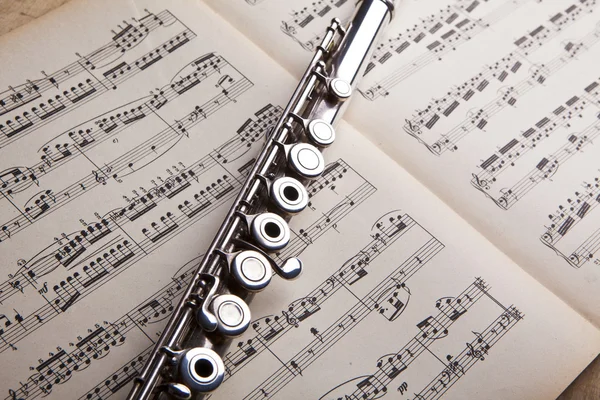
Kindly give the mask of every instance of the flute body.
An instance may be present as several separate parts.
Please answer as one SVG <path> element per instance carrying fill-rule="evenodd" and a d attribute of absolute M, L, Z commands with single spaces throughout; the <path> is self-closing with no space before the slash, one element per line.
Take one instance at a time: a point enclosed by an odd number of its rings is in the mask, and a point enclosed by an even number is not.
<path fill-rule="evenodd" d="M 128 396 L 128 400 L 165 399 L 201 399 L 208 393 L 217 389 L 224 379 L 226 372 L 222 358 L 234 338 L 245 332 L 251 322 L 249 303 L 254 295 L 268 285 L 274 273 L 285 280 L 295 280 L 302 272 L 303 263 L 294 256 L 278 264 L 270 255 L 286 246 L 290 239 L 289 219 L 308 205 L 309 197 L 304 185 L 324 172 L 325 163 L 321 151 L 333 143 L 336 135 L 334 127 L 344 112 L 382 32 L 394 15 L 393 0 L 360 0 L 347 27 L 335 18 L 331 23 L 284 111 L 272 130 L 266 143 L 195 273 L 190 284 L 174 311 Z"/>

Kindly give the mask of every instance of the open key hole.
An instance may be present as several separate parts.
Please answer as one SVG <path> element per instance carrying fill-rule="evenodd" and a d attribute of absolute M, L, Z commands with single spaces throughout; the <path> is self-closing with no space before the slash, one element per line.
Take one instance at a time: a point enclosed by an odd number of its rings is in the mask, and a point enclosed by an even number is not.
<path fill-rule="evenodd" d="M 284 196 L 289 200 L 293 202 L 297 201 L 300 196 L 300 194 L 296 188 L 292 186 L 286 186 L 283 190 Z"/>
<path fill-rule="evenodd" d="M 203 358 L 196 361 L 194 368 L 195 371 L 198 375 L 199 376 L 203 378 L 209 378 L 214 372 L 214 367 L 212 363 L 208 360 Z"/>
<path fill-rule="evenodd" d="M 277 224 L 273 222 L 267 222 L 264 228 L 265 232 L 268 236 L 272 238 L 276 238 L 280 236 L 281 232 L 281 229 L 278 224 Z"/>

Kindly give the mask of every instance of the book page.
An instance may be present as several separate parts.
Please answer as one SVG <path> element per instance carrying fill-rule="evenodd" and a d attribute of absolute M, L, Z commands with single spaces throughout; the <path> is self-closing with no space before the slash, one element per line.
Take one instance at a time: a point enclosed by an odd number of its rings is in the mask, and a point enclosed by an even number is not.
<path fill-rule="evenodd" d="M 473 26 L 485 26 L 467 33 L 473 39 L 452 45 L 456 50 L 426 50 L 426 54 L 436 59 L 417 71 L 408 62 L 400 61 L 386 65 L 387 71 L 374 71 L 351 115 L 356 126 L 368 133 L 449 204 L 519 264 L 598 326 L 600 322 L 599 216 L 592 211 L 599 202 L 598 151 L 595 146 L 598 129 L 598 76 L 594 67 L 600 55 L 598 46 L 600 14 L 596 2 L 530 2 L 490 3 L 473 12 Z M 369 124 L 368 119 L 377 117 L 380 124 Z"/>
<path fill-rule="evenodd" d="M 349 0 L 291 0 L 286 1 L 268 0 L 205 0 L 214 10 L 267 53 L 282 66 L 293 75 L 298 78 L 305 72 L 305 66 L 309 61 L 322 39 L 326 28 L 333 18 L 339 18 L 343 23 L 347 23 L 353 12 L 356 2 Z M 412 4 L 418 0 L 406 0 Z M 440 0 L 431 0 L 436 3 Z"/>
<path fill-rule="evenodd" d="M 0 232 L 2 286 L 0 310 L 0 378 L 5 399 L 124 399 L 194 271 L 272 126 L 298 81 L 202 3 L 142 0 L 128 3 L 74 2 L 30 26 L 0 39 L 0 52 L 3 61 L 0 160 L 2 202 Z M 277 278 L 251 304 L 253 323 L 223 357 L 227 369 L 226 382 L 211 398 L 382 398 L 420 399 L 424 398 L 541 399 L 555 397 L 600 350 L 600 332 L 508 259 L 399 166 L 348 125 L 340 125 L 337 141 L 326 153 L 327 171 L 309 185 L 310 207 L 291 220 L 292 240 L 275 258 L 279 262 L 290 256 L 300 256 L 306 267 L 301 279 L 286 283 Z"/>
<path fill-rule="evenodd" d="M 600 202 L 600 179 L 596 138 L 600 131 L 598 127 L 599 81 L 595 66 L 600 56 L 600 11 L 596 1 L 472 1 L 450 0 L 422 2 L 407 0 L 399 3 L 396 15 L 382 43 L 375 52 L 359 91 L 346 119 L 434 192 L 516 262 L 598 326 L 600 321 L 600 216 L 593 211 Z M 346 19 L 354 6 L 343 1 L 293 2 L 258 1 L 253 7 L 241 1 L 230 0 L 214 6 L 239 19 L 243 15 L 252 22 L 240 25 L 253 40 L 273 52 L 281 48 L 278 60 L 284 65 L 293 64 L 313 47 L 318 34 L 334 15 Z"/>

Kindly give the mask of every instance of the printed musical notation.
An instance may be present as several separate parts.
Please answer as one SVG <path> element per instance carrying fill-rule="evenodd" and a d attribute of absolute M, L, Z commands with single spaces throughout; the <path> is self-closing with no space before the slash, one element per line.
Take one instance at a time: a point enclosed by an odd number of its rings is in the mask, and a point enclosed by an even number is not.
<path fill-rule="evenodd" d="M 600 231 L 596 215 L 592 213 L 600 202 L 600 177 L 596 177 L 591 180 L 582 182 L 579 189 L 556 209 L 549 217 L 550 223 L 540 238 L 543 244 L 553 250 L 571 266 L 578 269 L 590 261 L 600 265 L 600 259 L 597 253 L 600 248 Z"/>
<path fill-rule="evenodd" d="M 564 67 L 577 60 L 578 56 L 592 49 L 599 41 L 597 26 L 578 40 L 568 40 L 560 44 L 556 55 L 544 62 L 532 62 L 529 56 L 540 49 L 552 46 L 553 39 L 584 16 L 596 11 L 596 2 L 578 3 L 558 12 L 548 22 L 530 30 L 514 42 L 515 49 L 498 60 L 494 64 L 483 66 L 480 72 L 467 81 L 449 88 L 444 96 L 434 99 L 425 107 L 414 112 L 412 118 L 406 120 L 404 131 L 425 146 L 429 151 L 438 156 L 448 151 L 453 152 L 459 150 L 458 143 L 473 132 L 484 131 L 494 119 L 498 119 L 502 111 L 509 107 L 516 107 L 517 102 L 529 93 L 540 87 Z M 472 103 L 484 92 L 490 94 L 495 90 L 497 94 L 489 101 L 483 104 Z M 456 111 L 469 106 L 465 116 Z"/>
<path fill-rule="evenodd" d="M 280 315 L 263 317 L 254 323 L 253 328 L 258 334 L 244 342 L 240 342 L 238 350 L 227 355 L 225 359 L 226 366 L 232 374 L 246 363 L 262 354 L 272 356 L 274 351 L 270 346 L 285 334 L 293 332 L 292 328 L 301 328 L 311 333 L 313 339 L 291 357 L 277 357 L 283 364 L 244 398 L 271 398 L 293 380 L 309 368 L 312 363 L 329 350 L 348 333 L 366 319 L 369 315 L 376 314 L 390 322 L 395 321 L 402 313 L 410 301 L 411 291 L 407 283 L 412 276 L 417 273 L 445 247 L 407 215 L 402 215 L 392 212 L 380 218 L 374 226 L 373 241 L 351 258 L 334 273 L 306 296 L 295 301 Z M 414 235 L 419 238 L 418 243 L 410 246 L 409 256 L 392 270 L 377 263 L 374 258 L 393 246 L 396 241 L 405 235 Z M 310 316 L 321 310 L 326 304 L 339 296 L 349 296 L 354 304 L 340 316 L 331 315 L 331 325 L 321 329 L 315 326 L 308 327 L 306 322 Z M 381 277 L 384 278 L 378 283 L 372 281 Z"/>
<path fill-rule="evenodd" d="M 394 243 L 408 234 L 424 234 L 424 229 L 408 216 L 389 212 L 374 224 L 371 234 L 371 241 L 353 257 L 348 260 L 337 272 L 306 296 L 293 302 L 280 316 L 261 317 L 251 324 L 255 333 L 252 338 L 238 343 L 237 350 L 229 352 L 225 358 L 228 378 L 237 372 L 265 350 L 267 345 L 290 333 L 309 317 L 319 310 L 338 291 L 352 285 L 367 274 L 366 270 L 373 267 L 372 263 L 387 249 L 391 248 Z M 172 298 L 181 292 L 181 288 L 191 278 L 189 274 L 197 264 L 197 259 L 183 267 L 173 278 L 173 282 L 127 314 L 139 326 L 144 328 L 168 317 L 173 303 Z M 84 395 L 81 399 L 105 399 L 113 395 L 131 380 L 142 364 L 150 348 L 149 347 Z M 396 270 L 396 274 L 400 271 L 400 276 L 411 276 L 425 263 L 444 247 L 429 235 L 429 240 L 421 247 L 413 258 L 403 264 L 405 268 Z M 380 291 L 393 301 L 390 306 L 399 310 L 397 296 L 398 284 L 392 279 L 391 291 L 386 290 Z M 387 319 L 385 314 L 387 306 L 382 305 L 374 308 Z M 399 288 L 406 293 L 406 285 Z M 16 389 L 15 393 L 22 394 L 21 389 Z M 392 316 L 390 320 L 396 319 Z"/>
<path fill-rule="evenodd" d="M 40 360 L 38 366 L 30 368 L 33 372 L 21 386 L 12 392 L 20 396 L 23 400 L 43 397 L 51 393 L 54 386 L 64 384 L 68 381 L 72 374 L 88 368 L 91 364 L 108 355 L 112 347 L 130 343 L 128 339 L 138 332 L 142 335 L 143 339 L 147 341 L 154 332 L 147 329 L 149 325 L 156 324 L 168 318 L 176 303 L 191 279 L 200 259 L 195 259 L 185 264 L 173 277 L 172 281 L 145 301 L 112 323 L 106 321 L 102 324 L 97 324 L 95 328 L 88 330 L 89 334 L 83 338 L 79 336 L 76 343 L 68 343 L 73 350 L 69 352 L 64 349 L 58 349 L 59 353 L 50 353 L 48 360 Z M 103 384 L 101 388 L 113 394 L 135 377 L 136 367 L 140 367 L 146 352 L 124 366 L 120 374 L 115 374 L 108 380 L 109 384 Z M 97 390 L 92 390 L 102 398 L 103 393 Z M 102 339 L 100 341 L 92 340 L 97 337 Z"/>
<path fill-rule="evenodd" d="M 508 210 L 539 184 L 543 182 L 550 182 L 562 166 L 593 144 L 594 139 L 600 135 L 600 122 L 598 118 L 598 102 L 600 98 L 600 88 L 599 81 L 594 81 L 584 88 L 582 92 L 572 96 L 515 138 L 499 148 L 495 153 L 480 164 L 478 172 L 473 174 L 472 185 L 502 209 Z M 538 147 L 543 142 L 548 142 L 544 148 L 551 148 L 552 153 L 541 156 Z M 519 172 L 521 164 L 531 166 Z"/>
<path fill-rule="evenodd" d="M 485 361 L 488 356 L 490 349 L 503 337 L 519 322 L 523 320 L 524 316 L 520 311 L 513 306 L 511 306 L 485 328 L 480 332 L 472 331 L 475 338 L 466 343 L 466 347 L 455 356 L 447 355 L 448 366 L 444 367 L 441 373 L 437 376 L 412 399 L 414 400 L 433 400 L 441 398 L 447 391 L 473 367 L 480 361 Z"/>
<path fill-rule="evenodd" d="M 493 13 L 485 19 L 481 17 L 479 11 L 488 6 L 479 1 L 469 0 L 451 0 L 448 5 L 437 13 L 424 19 L 404 33 L 388 34 L 377 48 L 366 70 L 368 74 L 375 66 L 385 64 L 393 55 L 403 53 L 410 47 L 409 54 L 414 47 L 433 55 L 432 59 L 426 61 L 423 57 L 419 58 L 421 67 L 439 58 L 443 53 L 453 50 L 461 43 L 470 39 L 481 30 L 487 28 L 488 24 L 493 23 L 501 17 Z M 322 39 L 322 33 L 332 14 L 346 22 L 353 10 L 352 2 L 345 0 L 322 0 L 315 2 L 306 2 L 306 6 L 296 8 L 289 13 L 293 17 L 281 23 L 280 30 L 305 50 L 312 52 Z M 369 88 L 360 92 L 366 97 L 370 97 Z M 430 36 L 435 39 L 432 43 L 422 39 Z M 445 25 L 451 29 L 439 32 Z M 419 63 L 415 57 L 410 64 L 415 64 Z"/>
<path fill-rule="evenodd" d="M 37 130 L 49 122 L 66 114 L 86 103 L 101 96 L 109 91 L 118 89 L 123 83 L 165 58 L 195 38 L 196 34 L 187 27 L 168 10 L 155 14 L 146 11 L 146 16 L 120 27 L 114 32 L 110 42 L 84 56 L 77 54 L 78 60 L 50 74 L 43 73 L 43 77 L 10 87 L 0 95 L 0 115 L 7 119 L 0 123 L 0 149 Z M 149 51 L 147 47 L 141 43 L 161 43 Z"/>
<path fill-rule="evenodd" d="M 256 334 L 252 340 L 238 343 L 237 350 L 227 354 L 226 361 L 228 377 L 237 372 L 253 358 L 265 350 L 265 346 L 258 345 L 261 341 L 272 342 L 282 337 L 311 315 L 310 310 L 320 309 L 324 302 L 345 285 L 353 285 L 357 280 L 343 278 L 357 268 L 366 268 L 384 251 L 414 228 L 420 228 L 408 215 L 386 218 L 376 224 L 371 235 L 372 241 L 340 268 L 334 276 L 341 281 L 327 280 L 304 298 L 294 302 L 279 316 L 262 317 L 253 322 L 252 326 Z M 177 299 L 191 278 L 191 274 L 196 267 L 199 260 L 195 259 L 183 266 L 174 276 L 170 283 L 122 317 L 110 325 L 119 327 L 121 337 L 128 337 L 135 329 L 142 330 L 148 335 L 146 339 L 153 337 L 151 327 L 168 318 Z M 84 395 L 81 399 L 105 399 L 116 393 L 131 381 L 143 363 L 151 346 L 141 353 Z M 36 372 L 18 389 L 12 391 L 26 400 L 40 397 L 50 392 L 52 388 L 45 379 L 41 379 L 45 369 L 61 370 L 60 365 L 66 363 L 51 359 L 39 362 L 42 367 L 35 367 Z M 439 251 L 439 242 L 433 246 L 431 242 L 429 247 L 424 247 L 422 251 L 427 258 L 427 250 L 432 253 Z M 88 365 L 96 358 L 92 356 L 87 358 L 80 355 Z M 67 380 L 61 379 L 57 384 L 64 384 Z M 63 354 L 63 358 L 69 360 L 69 355 Z M 72 371 L 77 371 L 80 367 L 72 367 Z M 75 365 L 75 360 L 67 363 Z M 313 300 L 317 295 L 320 300 Z M 342 219 L 336 219 L 337 224 Z M 290 253 L 297 256 L 299 253 Z"/>
<path fill-rule="evenodd" d="M 58 346 L 56 352 L 49 353 L 49 358 L 45 361 L 39 363 L 37 367 L 30 369 L 36 372 L 28 378 L 25 383 L 20 383 L 21 387 L 17 391 L 10 389 L 9 396 L 20 392 L 28 398 L 43 397 L 51 393 L 54 386 L 67 382 L 75 372 L 82 371 L 89 367 L 92 361 L 106 357 L 114 347 L 123 345 L 126 339 L 122 332 L 127 328 L 128 321 L 124 321 L 118 325 L 105 321 L 102 325 L 97 324 L 93 329 L 89 329 L 85 337 L 77 336 L 77 342 L 68 344 L 73 350 L 69 352 Z"/>
<path fill-rule="evenodd" d="M 370 64 L 367 68 L 367 73 L 391 60 L 394 65 L 394 70 L 367 87 L 363 87 L 358 91 L 367 99 L 373 101 L 381 97 L 387 96 L 394 87 L 412 75 L 431 63 L 442 60 L 445 55 L 456 50 L 461 46 L 499 22 L 510 16 L 514 12 L 530 0 L 521 0 L 506 2 L 499 2 L 495 1 L 485 2 L 466 0 L 450 1 L 447 7 L 441 9 L 436 13 L 423 19 L 411 29 L 405 30 L 393 36 L 389 35 L 377 49 Z M 397 59 L 401 65 L 396 68 L 395 64 Z M 401 53 L 403 57 L 394 57 Z"/>
<path fill-rule="evenodd" d="M 98 116 L 59 135 L 42 146 L 40 160 L 28 167 L 12 167 L 0 173 L 0 192 L 3 198 L 11 204 L 17 212 L 16 216 L 0 224 L 0 242 L 7 240 L 53 212 L 80 197 L 112 181 L 122 183 L 124 179 L 159 159 L 190 136 L 192 128 L 232 102 L 252 86 L 251 82 L 223 58 L 211 52 L 194 60 L 179 71 L 169 83 L 150 95 Z M 61 189 L 47 189 L 39 191 L 44 175 L 55 174 L 80 156 L 90 162 L 90 172 Z M 123 135 L 140 137 L 144 140 L 103 165 L 95 161 L 93 149 L 98 146 L 101 150 L 108 145 L 115 146 Z M 198 104 L 181 115 L 169 124 L 161 114 L 172 102 L 192 89 Z M 19 207 L 16 196 L 23 197 L 26 192 L 38 191 Z M 136 136 L 138 124 L 145 134 Z M 147 124 L 149 119 L 155 122 L 152 126 L 142 125 L 142 121 Z M 224 144 L 224 151 L 228 149 L 233 144 Z M 237 150 L 239 157 L 244 151 Z M 148 135 L 154 129 L 154 135 Z"/>
<path fill-rule="evenodd" d="M 53 352 L 48 360 L 41 360 L 39 367 L 32 367 L 36 372 L 32 375 L 17 389 L 9 389 L 26 400 L 42 397 L 50 393 L 53 385 L 66 383 L 70 374 L 86 368 L 95 360 L 107 355 L 111 346 L 119 345 L 125 342 L 132 343 L 125 338 L 139 334 L 140 341 L 133 341 L 133 346 L 140 342 L 152 344 L 162 324 L 170 315 L 175 305 L 186 288 L 200 260 L 197 258 L 183 265 L 172 277 L 172 281 L 143 302 L 113 322 L 104 322 L 104 326 L 108 326 L 118 331 L 119 339 L 117 343 L 93 347 L 83 347 L 79 342 L 70 346 L 75 348 L 70 354 L 63 350 L 58 358 Z M 294 228 L 291 243 L 279 257 L 297 256 L 329 230 L 336 230 L 343 218 L 373 193 L 375 188 L 365 181 L 361 182 L 356 180 L 359 175 L 341 159 L 328 166 L 327 174 L 312 182 L 308 189 L 311 197 L 311 215 L 305 223 L 305 227 L 301 229 Z M 129 383 L 135 376 L 150 348 L 149 347 L 130 361 L 83 397 L 87 399 L 106 399 Z M 139 242 L 139 249 L 150 249 L 147 242 Z M 270 119 L 263 129 L 268 129 L 275 120 Z M 249 128 L 250 124 L 246 122 L 245 127 L 252 131 L 256 131 L 256 125 Z M 311 238 L 311 242 L 307 244 L 306 237 Z M 114 273 L 107 269 L 106 275 Z M 100 350 L 102 357 L 95 355 Z M 365 189 L 365 183 L 369 185 L 370 189 Z M 95 282 L 87 287 L 99 285 Z M 63 374 L 55 378 L 54 373 Z M 275 114 L 281 113 L 279 108 Z M 125 266 L 117 266 L 122 270 Z M 67 376 L 66 371 L 71 371 Z"/>
<path fill-rule="evenodd" d="M 282 21 L 280 27 L 281 31 L 296 42 L 304 49 L 312 52 L 321 41 L 324 28 L 320 23 L 318 27 L 313 27 L 316 23 L 312 21 L 316 20 L 326 24 L 334 17 L 339 17 L 343 15 L 350 15 L 354 7 L 354 2 L 346 0 L 316 0 L 318 1 L 306 2 L 306 7 L 298 8 L 290 13 L 292 17 L 286 21 Z"/>
<path fill-rule="evenodd" d="M 424 240 L 422 246 L 404 263 L 395 272 L 406 280 L 438 252 L 442 249 L 443 245 L 427 234 L 410 216 L 391 213 L 380 219 L 372 230 L 370 242 L 349 259 L 333 274 L 304 296 L 294 301 L 280 314 L 261 317 L 253 322 L 252 327 L 255 333 L 251 338 L 238 343 L 238 349 L 227 354 L 224 360 L 229 376 L 233 375 L 268 348 L 274 342 L 289 334 L 293 334 L 293 329 L 307 324 L 307 319 L 325 307 L 328 302 L 352 289 L 360 281 L 369 274 L 388 273 L 388 271 L 378 271 L 374 261 L 389 249 L 393 248 L 396 242 L 408 236 L 414 235 Z M 379 291 L 371 292 L 371 304 L 375 307 L 360 311 L 351 318 L 352 322 L 343 326 L 349 330 L 363 317 L 361 312 L 377 311 L 390 321 L 395 320 L 402 312 L 408 301 L 405 297 L 403 302 L 397 298 L 409 296 L 410 292 L 406 286 L 389 277 L 381 286 Z M 320 342 L 328 337 L 327 332 L 319 333 L 315 327 L 309 329 Z M 339 322 L 335 324 L 338 329 L 345 324 Z M 375 304 L 376 300 L 382 304 Z"/>
<path fill-rule="evenodd" d="M 494 345 L 524 317 L 514 306 L 506 307 L 489 294 L 490 288 L 480 277 L 458 296 L 441 298 L 434 303 L 437 311 L 436 316 L 430 315 L 415 325 L 419 332 L 397 352 L 381 356 L 377 361 L 375 372 L 368 375 L 355 377 L 337 386 L 324 395 L 320 399 L 345 399 L 352 400 L 381 398 L 393 390 L 390 386 L 395 379 L 402 374 L 405 380 L 396 390 L 404 395 L 412 385 L 410 378 L 406 376 L 411 365 L 424 355 L 430 354 L 442 364 L 443 370 L 424 388 L 413 398 L 417 400 L 440 399 L 450 387 L 466 374 L 478 361 L 484 361 Z M 479 332 L 473 331 L 474 339 L 469 338 L 464 349 L 455 356 L 449 354 L 441 357 L 434 354 L 431 345 L 449 336 L 453 325 L 462 322 L 462 317 L 484 298 L 496 308 L 500 307 L 501 313 L 490 324 Z M 419 374 L 424 374 L 423 368 L 419 368 Z M 489 309 L 488 313 L 493 315 L 494 311 Z M 441 361 L 445 358 L 447 362 Z"/>
<path fill-rule="evenodd" d="M 282 262 L 286 259 L 300 253 L 307 247 L 312 244 L 322 235 L 330 229 L 337 230 L 339 221 L 375 193 L 376 188 L 343 160 L 339 159 L 327 165 L 321 177 L 308 185 L 307 189 L 310 199 L 308 207 L 302 212 L 313 215 L 313 222 L 298 229 L 292 229 L 293 240 L 282 250 L 274 254 L 274 259 Z M 324 206 L 320 202 L 327 204 L 336 204 L 332 207 Z M 326 212 L 318 212 L 325 209 L 329 210 Z M 313 197 L 320 192 L 318 198 Z"/>
<path fill-rule="evenodd" d="M 67 311 L 84 297 L 171 240 L 178 234 L 201 220 L 213 210 L 227 203 L 234 195 L 246 173 L 249 160 L 248 149 L 254 143 L 260 143 L 256 138 L 264 136 L 282 110 L 269 104 L 257 112 L 254 118 L 247 120 L 232 139 L 227 140 L 224 145 L 201 158 L 190 163 L 188 167 L 182 162 L 167 171 L 167 178 L 157 177 L 149 188 L 139 187 L 132 198 L 125 196 L 126 203 L 122 208 L 96 213 L 99 221 L 90 223 L 84 220 L 78 222 L 84 227 L 69 234 L 59 234 L 51 243 L 31 258 L 24 257 L 18 264 L 18 270 L 9 275 L 9 279 L 0 284 L 0 304 L 7 308 L 19 303 L 18 295 L 25 295 L 31 292 L 40 294 L 42 306 L 23 318 L 20 324 L 12 324 L 0 333 L 0 353 L 8 349 L 50 320 Z M 155 208 L 160 203 L 166 203 L 167 211 L 154 217 L 151 223 L 139 218 Z M 328 174 L 312 184 L 318 185 L 312 195 L 330 186 L 324 183 L 332 174 L 343 175 L 334 168 Z M 51 283 L 56 273 L 63 271 L 69 274 L 65 280 L 59 273 L 59 282 Z M 340 168 L 343 172 L 344 164 L 340 161 Z M 162 204 L 157 210 L 166 210 Z"/>

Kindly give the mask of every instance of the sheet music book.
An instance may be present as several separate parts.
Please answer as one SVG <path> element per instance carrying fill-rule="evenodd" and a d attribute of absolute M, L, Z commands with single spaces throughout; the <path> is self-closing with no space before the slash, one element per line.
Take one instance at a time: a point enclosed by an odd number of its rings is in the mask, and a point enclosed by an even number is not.
<path fill-rule="evenodd" d="M 253 323 L 224 356 L 227 380 L 210 399 L 554 399 L 600 351 L 600 190 L 598 155 L 600 82 L 596 67 L 600 52 L 600 6 L 593 0 L 548 1 L 518 0 L 404 0 L 369 66 L 336 137 L 338 141 L 325 152 L 326 172 L 309 186 L 310 207 L 292 220 L 293 239 L 276 257 L 300 256 L 306 267 L 302 277 L 291 283 L 277 279 L 251 303 Z M 282 112 L 326 25 L 334 16 L 347 21 L 356 2 L 344 0 L 242 0 L 97 2 L 76 0 L 0 39 L 0 281 L 0 378 L 4 399 L 123 399 L 147 357 L 277 117 Z"/>

